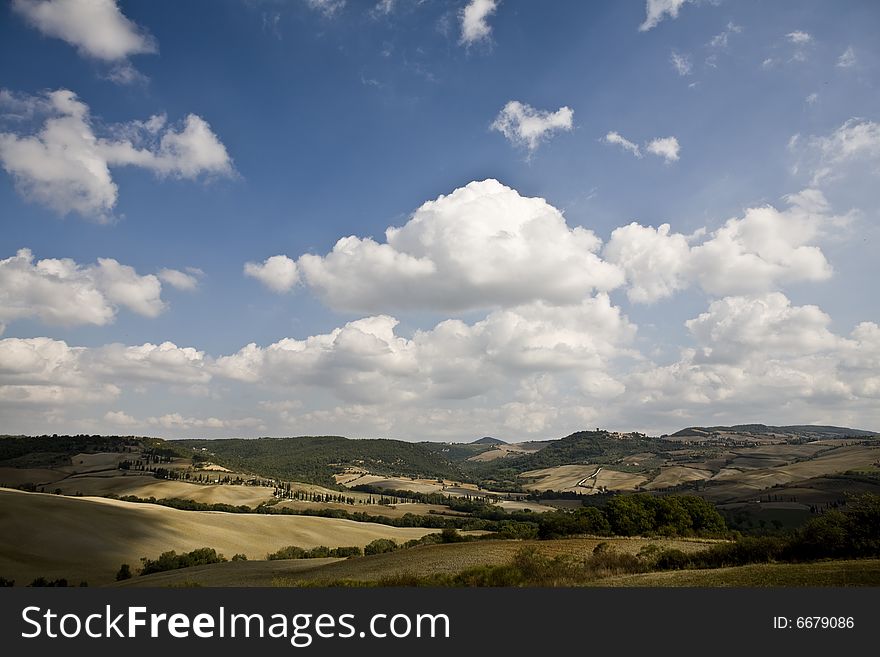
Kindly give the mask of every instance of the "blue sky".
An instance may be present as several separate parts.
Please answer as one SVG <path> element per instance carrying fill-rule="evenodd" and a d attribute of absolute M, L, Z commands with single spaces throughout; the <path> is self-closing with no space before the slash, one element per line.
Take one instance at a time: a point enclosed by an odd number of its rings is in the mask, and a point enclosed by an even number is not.
<path fill-rule="evenodd" d="M 876 2 L 609 2 L 241 0 L 142 3 L 74 0 L 14 0 L 3 7 L 0 38 L 0 410 L 4 433 L 80 432 L 149 434 L 172 437 L 331 434 L 441 440 L 553 438 L 588 426 L 665 433 L 687 425 L 761 421 L 880 427 L 880 317 L 875 288 L 880 140 Z"/>

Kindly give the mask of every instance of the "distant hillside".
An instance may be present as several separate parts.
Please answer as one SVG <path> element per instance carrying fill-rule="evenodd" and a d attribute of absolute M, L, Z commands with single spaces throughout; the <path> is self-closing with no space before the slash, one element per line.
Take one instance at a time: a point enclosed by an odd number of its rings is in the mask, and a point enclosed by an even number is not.
<path fill-rule="evenodd" d="M 835 426 L 805 425 L 776 426 L 760 424 L 743 424 L 730 426 L 688 427 L 669 435 L 670 438 L 709 438 L 713 434 L 737 434 L 755 436 L 776 436 L 794 439 L 812 439 L 816 440 L 852 437 L 865 437 L 878 436 L 877 432 Z"/>
<path fill-rule="evenodd" d="M 508 444 L 506 441 L 492 437 L 487 436 L 473 441 L 469 444 L 480 445 L 493 445 Z"/>
<path fill-rule="evenodd" d="M 659 451 L 668 448 L 655 438 L 632 434 L 623 437 L 604 431 L 581 431 L 551 442 L 541 450 L 516 459 L 516 467 L 522 471 L 571 464 L 594 462 L 601 459 L 606 462 L 619 457 L 639 452 Z"/>
<path fill-rule="evenodd" d="M 161 439 L 141 438 L 130 436 L 72 435 L 55 435 L 38 436 L 6 435 L 0 436 L 0 466 L 11 467 L 36 467 L 68 464 L 69 457 L 81 453 L 116 452 L 128 452 L 138 449 L 153 449 L 155 453 L 161 452 L 165 455 L 175 455 L 172 449 L 166 454 L 161 450 L 168 447 Z"/>
<path fill-rule="evenodd" d="M 331 476 L 347 466 L 362 467 L 376 474 L 403 475 L 418 477 L 462 479 L 462 472 L 441 454 L 426 448 L 423 444 L 387 439 L 349 439 L 338 436 L 304 436 L 283 438 L 193 440 L 168 441 L 173 445 L 200 452 L 207 451 L 213 461 L 234 470 L 257 473 L 264 476 L 326 485 L 334 483 Z"/>

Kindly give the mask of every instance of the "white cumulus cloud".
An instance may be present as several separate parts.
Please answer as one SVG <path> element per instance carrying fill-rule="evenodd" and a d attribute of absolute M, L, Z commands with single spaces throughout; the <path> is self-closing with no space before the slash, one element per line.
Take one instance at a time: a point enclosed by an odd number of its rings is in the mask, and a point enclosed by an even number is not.
<path fill-rule="evenodd" d="M 300 280 L 299 270 L 295 261 L 284 255 L 276 255 L 268 258 L 261 263 L 248 262 L 244 266 L 245 275 L 256 279 L 272 290 L 279 293 L 290 291 Z"/>
<path fill-rule="evenodd" d="M 687 238 L 680 234 L 670 234 L 670 224 L 663 224 L 656 229 L 633 222 L 627 226 L 617 228 L 612 232 L 611 237 L 604 250 L 604 256 L 607 260 L 620 266 L 626 273 L 628 281 L 627 295 L 630 300 L 639 303 L 650 303 L 669 296 L 688 285 L 690 249 Z"/>
<path fill-rule="evenodd" d="M 512 144 L 525 147 L 531 152 L 537 148 L 541 142 L 557 131 L 570 131 L 572 127 L 573 111 L 565 105 L 554 112 L 538 110 L 527 104 L 512 100 L 507 103 L 492 123 L 491 128 L 503 134 Z"/>
<path fill-rule="evenodd" d="M 108 61 L 114 61 L 124 59 L 131 55 L 157 52 L 156 40 L 148 33 L 122 14 L 115 0 L 13 0 L 11 7 L 44 35 L 61 39 L 76 47 L 82 55 Z"/>
<path fill-rule="evenodd" d="M 648 31 L 655 27 L 667 16 L 673 19 L 677 18 L 679 12 L 681 8 L 685 3 L 694 0 L 647 0 L 646 5 L 646 16 L 645 20 L 639 27 L 639 31 Z"/>
<path fill-rule="evenodd" d="M 195 291 L 198 287 L 200 277 L 204 275 L 201 270 L 194 268 L 189 268 L 187 272 L 168 268 L 162 268 L 157 275 L 162 282 L 166 283 L 179 290 L 186 291 Z"/>
<path fill-rule="evenodd" d="M 35 317 L 48 324 L 71 326 L 84 324 L 105 325 L 113 321 L 120 306 L 147 317 L 156 317 L 166 308 L 161 298 L 161 282 L 155 275 L 139 275 L 135 269 L 110 258 L 99 258 L 95 265 L 81 265 L 69 258 L 36 260 L 29 249 L 20 249 L 15 256 L 0 261 L 0 322 L 4 323 L 21 318 Z"/>
<path fill-rule="evenodd" d="M 460 44 L 469 45 L 489 38 L 491 34 L 491 27 L 488 23 L 488 18 L 496 11 L 501 0 L 469 0 L 468 4 L 461 10 L 459 15 L 461 26 Z"/>
<path fill-rule="evenodd" d="M 94 380 L 90 371 L 81 364 L 81 358 L 86 349 L 81 347 L 69 347 L 66 342 L 43 337 L 31 338 L 8 338 L 0 340 L 0 404 L 10 404 L 14 407 L 24 404 L 54 407 L 61 404 L 111 401 L 122 392 L 114 383 L 101 383 Z"/>
<path fill-rule="evenodd" d="M 788 197 L 789 208 L 783 211 L 767 206 L 747 209 L 742 217 L 732 218 L 694 244 L 697 238 L 671 232 L 666 223 L 657 229 L 634 224 L 614 230 L 604 252 L 605 259 L 625 270 L 628 283 L 627 294 L 632 301 L 649 303 L 669 296 L 678 290 L 697 284 L 709 294 L 722 295 L 768 292 L 783 284 L 801 281 L 823 281 L 831 276 L 832 268 L 822 251 L 814 242 L 839 219 L 833 216 L 823 195 L 817 190 L 806 190 Z"/>
<path fill-rule="evenodd" d="M 670 136 L 671 137 L 657 138 L 652 140 L 646 144 L 646 148 L 647 152 L 663 157 L 668 162 L 673 162 L 679 159 L 680 146 L 676 137 Z"/>
<path fill-rule="evenodd" d="M 20 111 L 24 108 L 35 116 L 44 116 L 45 120 L 39 130 L 32 134 L 21 132 L 0 132 L 0 162 L 23 196 L 63 214 L 71 212 L 100 220 L 109 220 L 117 201 L 118 188 L 110 173 L 110 167 L 129 165 L 149 169 L 158 175 L 192 179 L 202 174 L 224 176 L 233 175 L 232 162 L 224 146 L 201 117 L 190 113 L 181 126 L 168 126 L 164 116 L 155 116 L 144 122 L 136 121 L 109 127 L 103 137 L 98 135 L 88 107 L 72 91 L 61 89 L 37 97 L 7 93 L 0 97 L 0 103 L 11 103 Z"/>
<path fill-rule="evenodd" d="M 630 153 L 639 158 L 643 157 L 643 152 L 663 157 L 667 163 L 679 160 L 680 147 L 677 138 L 670 136 L 671 137 L 658 138 L 645 142 L 644 149 L 640 148 L 637 144 L 627 139 L 615 131 L 609 131 L 603 139 L 604 142 L 613 145 L 619 146 Z"/>
<path fill-rule="evenodd" d="M 327 255 L 303 254 L 295 263 L 303 282 L 324 302 L 336 309 L 376 312 L 404 309 L 460 310 L 512 306 L 539 300 L 555 304 L 576 304 L 594 291 L 607 291 L 623 283 L 622 271 L 597 256 L 602 241 L 586 228 L 568 226 L 561 212 L 541 198 L 527 198 L 494 179 L 469 184 L 419 207 L 404 226 L 387 228 L 384 242 L 352 236 L 341 238 Z M 288 289 L 284 278 L 265 277 L 281 291 Z M 282 271 L 292 271 L 291 263 L 279 259 Z M 255 265 L 254 272 L 266 273 L 265 266 Z"/>
<path fill-rule="evenodd" d="M 470 325 L 459 320 L 445 320 L 429 330 L 418 330 L 409 340 L 395 333 L 399 321 L 385 314 L 356 320 L 327 334 L 311 336 L 301 340 L 286 338 L 264 348 L 252 343 L 233 355 L 218 358 L 213 368 L 218 376 L 273 387 L 298 387 L 309 386 L 327 388 L 346 402 L 375 404 L 386 401 L 400 402 L 433 399 L 469 399 L 535 372 L 575 373 L 587 394 L 604 398 L 618 394 L 622 385 L 605 371 L 614 359 L 628 354 L 626 345 L 634 339 L 635 328 L 610 301 L 607 295 L 601 294 L 572 307 L 557 307 L 538 302 L 490 313 L 486 318 Z"/>

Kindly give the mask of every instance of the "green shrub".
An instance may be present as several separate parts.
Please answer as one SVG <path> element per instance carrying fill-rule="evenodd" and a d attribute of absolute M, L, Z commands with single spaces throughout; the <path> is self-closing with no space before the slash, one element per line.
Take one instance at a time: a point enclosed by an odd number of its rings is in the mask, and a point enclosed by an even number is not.
<path fill-rule="evenodd" d="M 218 554 L 214 548 L 202 547 L 188 553 L 178 554 L 173 550 L 162 553 L 157 560 L 150 560 L 145 557 L 141 558 L 142 564 L 140 575 L 145 575 L 153 573 L 189 567 L 223 562 L 228 561 L 222 554 Z"/>
<path fill-rule="evenodd" d="M 376 539 L 364 547 L 364 555 L 370 555 L 381 554 L 397 550 L 399 546 L 396 542 L 390 539 Z"/>

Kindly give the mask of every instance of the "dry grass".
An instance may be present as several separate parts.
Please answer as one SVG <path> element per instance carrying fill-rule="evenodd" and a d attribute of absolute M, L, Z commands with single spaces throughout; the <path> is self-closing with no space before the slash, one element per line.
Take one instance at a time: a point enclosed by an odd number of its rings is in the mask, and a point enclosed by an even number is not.
<path fill-rule="evenodd" d="M 111 493 L 120 496 L 132 495 L 143 498 L 180 498 L 210 504 L 222 503 L 236 506 L 243 505 L 253 507 L 273 499 L 273 489 L 268 487 L 236 485 L 198 484 L 181 481 L 157 479 L 148 474 L 131 473 L 127 474 L 117 471 L 114 476 L 103 477 L 88 475 L 71 477 L 55 484 L 64 494 L 73 495 L 80 493 L 87 496 L 105 496 Z"/>
<path fill-rule="evenodd" d="M 525 472 L 520 475 L 525 481 L 523 487 L 534 490 L 574 491 L 589 494 L 598 491 L 598 487 L 606 487 L 610 490 L 619 491 L 633 491 L 648 480 L 642 474 L 625 473 L 602 467 L 596 476 L 584 481 L 587 477 L 591 477 L 600 466 L 588 464 L 589 465 L 564 465 Z M 583 480 L 583 486 L 576 485 Z"/>
<path fill-rule="evenodd" d="M 212 587 L 270 587 L 275 579 L 296 577 L 309 570 L 319 568 L 340 560 L 333 558 L 318 558 L 316 559 L 301 559 L 262 561 L 242 561 L 205 565 L 157 573 L 141 577 L 137 577 L 110 585 L 116 587 L 174 587 L 189 586 Z"/>
<path fill-rule="evenodd" d="M 668 466 L 662 468 L 660 473 L 652 480 L 642 486 L 643 489 L 648 490 L 660 489 L 679 485 L 686 482 L 704 480 L 709 479 L 714 474 L 709 470 L 683 466 Z"/>
<path fill-rule="evenodd" d="M 880 446 L 869 446 L 856 445 L 830 449 L 811 459 L 774 467 L 741 471 L 722 471 L 714 476 L 712 480 L 725 483 L 707 490 L 713 500 L 717 501 L 734 499 L 771 488 L 777 485 L 783 486 L 813 478 L 869 467 L 880 459 Z"/>
<path fill-rule="evenodd" d="M 505 511 L 509 512 L 530 511 L 538 513 L 550 512 L 557 510 L 553 507 L 535 502 L 512 500 L 502 500 L 496 504 Z"/>
<path fill-rule="evenodd" d="M 779 587 L 880 586 L 880 559 L 867 560 L 836 561 L 796 564 L 758 564 L 720 569 L 672 571 L 618 576 L 601 579 L 588 585 L 603 587 Z"/>
<path fill-rule="evenodd" d="M 51 578 L 64 577 L 71 581 L 86 580 L 93 585 L 111 582 L 121 563 L 137 566 L 142 556 L 154 558 L 168 549 L 183 552 L 206 546 L 214 548 L 228 557 L 243 552 L 250 559 L 263 559 L 266 555 L 288 545 L 311 547 L 363 546 L 378 538 L 391 538 L 401 543 L 436 530 L 419 528 L 397 528 L 376 524 L 329 518 L 184 511 L 148 504 L 136 504 L 98 498 L 77 498 L 0 489 L 0 576 L 26 583 L 41 575 Z"/>
<path fill-rule="evenodd" d="M 563 555 L 582 558 L 591 555 L 598 543 L 608 542 L 616 552 L 636 555 L 645 545 L 653 544 L 668 548 L 675 548 L 690 552 L 706 548 L 710 543 L 695 540 L 624 538 L 580 538 L 545 541 L 481 541 L 423 546 L 389 553 L 347 560 L 304 572 L 292 578 L 279 578 L 273 583 L 278 586 L 296 586 L 298 582 L 318 583 L 345 580 L 365 582 L 375 582 L 384 578 L 406 574 L 421 576 L 436 574 L 454 574 L 477 566 L 500 565 L 509 563 L 521 548 L 533 546 L 542 554 L 551 557 Z"/>
<path fill-rule="evenodd" d="M 513 455 L 515 456 L 530 453 L 534 453 L 537 449 L 528 449 L 516 444 L 510 444 L 508 445 L 498 445 L 493 448 L 480 453 L 467 459 L 468 461 L 479 462 L 487 462 Z"/>
<path fill-rule="evenodd" d="M 316 509 L 337 509 L 346 511 L 350 513 L 364 513 L 374 516 L 381 516 L 391 518 L 399 518 L 407 514 L 422 515 L 427 515 L 432 512 L 445 515 L 468 515 L 464 513 L 451 511 L 447 506 L 441 505 L 417 503 L 403 503 L 392 505 L 368 504 L 358 504 L 354 505 L 331 502 L 327 503 L 296 500 L 282 500 L 274 508 L 288 508 L 297 510 Z"/>

